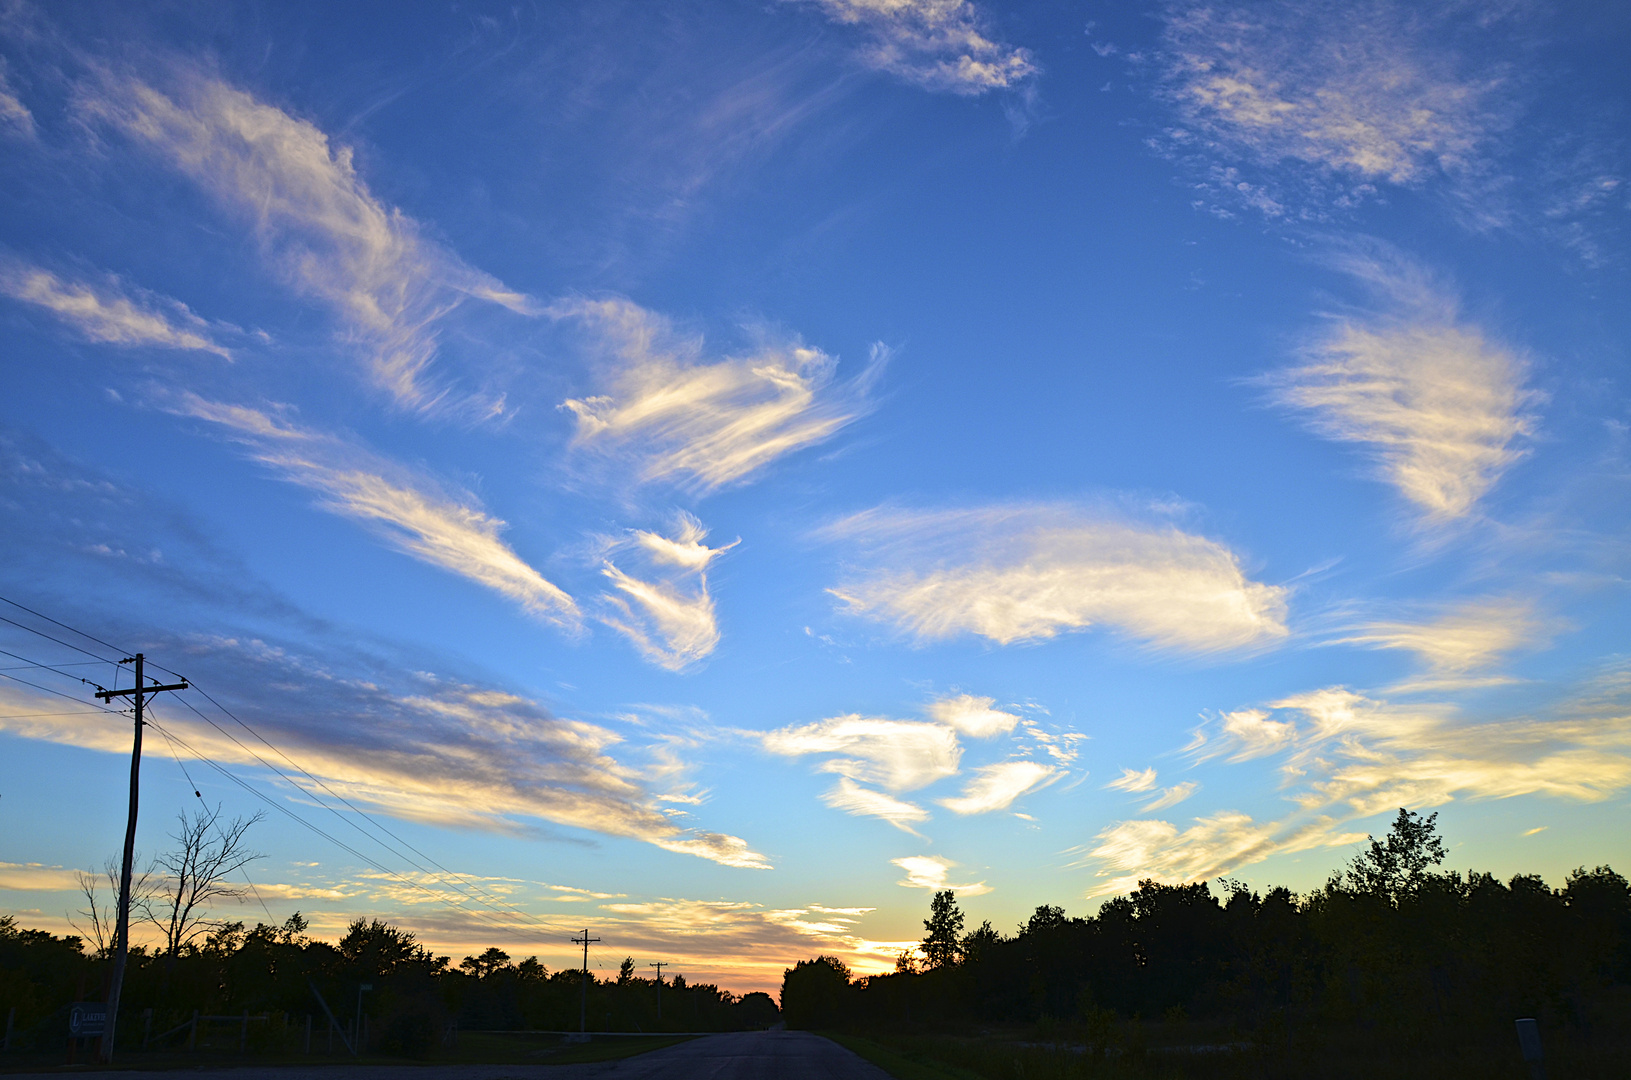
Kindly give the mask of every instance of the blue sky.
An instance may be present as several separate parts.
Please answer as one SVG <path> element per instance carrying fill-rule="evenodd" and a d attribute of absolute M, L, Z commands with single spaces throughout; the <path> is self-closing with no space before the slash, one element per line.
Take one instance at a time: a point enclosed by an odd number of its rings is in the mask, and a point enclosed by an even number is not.
<path fill-rule="evenodd" d="M 1627 858 L 1631 669 L 1626 666 L 1628 78 L 1628 14 L 1604 4 L 974 4 L 963 0 L 725 0 L 677 4 L 7 4 L 0 13 L 0 299 L 7 393 L 0 396 L 0 593 L 99 642 L 7 606 L 0 706 L 0 908 L 59 932 L 79 905 L 73 871 L 97 867 L 121 840 L 129 721 L 88 705 L 135 649 L 200 688 L 154 705 L 139 847 L 153 853 L 195 794 L 238 815 L 266 809 L 243 919 L 304 913 L 327 935 L 358 914 L 395 919 L 454 956 L 491 944 L 569 966 L 568 932 L 588 924 L 604 941 L 593 964 L 658 960 L 737 989 L 770 987 L 793 959 L 832 951 L 873 972 L 917 936 L 931 888 L 955 886 L 970 916 L 1007 928 L 1045 901 L 1081 913 L 1143 877 L 1316 887 L 1400 806 L 1438 811 L 1456 866 L 1547 875 Z"/>

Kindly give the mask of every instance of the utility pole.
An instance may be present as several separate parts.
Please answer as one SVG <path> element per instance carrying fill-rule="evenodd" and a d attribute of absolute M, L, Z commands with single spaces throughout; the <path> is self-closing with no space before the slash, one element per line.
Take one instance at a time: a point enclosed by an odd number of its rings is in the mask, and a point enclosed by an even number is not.
<path fill-rule="evenodd" d="M 116 942 L 114 965 L 107 1002 L 107 1015 L 99 1056 L 104 1063 L 112 1062 L 118 1011 L 128 952 L 129 915 L 133 860 L 138 811 L 139 770 L 144 722 L 143 713 L 145 696 L 154 693 L 187 689 L 189 684 L 184 680 L 176 684 L 144 687 L 144 654 L 138 653 L 132 657 L 123 659 L 121 663 L 134 663 L 135 686 L 126 690 L 98 690 L 94 696 L 108 702 L 117 697 L 129 696 L 134 704 L 134 738 L 130 777 L 129 811 L 123 854 L 115 936 Z"/>
<path fill-rule="evenodd" d="M 671 966 L 670 962 L 656 962 L 647 965 L 656 968 L 657 972 L 657 1017 L 660 1022 L 662 1016 L 661 1003 L 662 968 L 666 966 Z"/>
<path fill-rule="evenodd" d="M 589 930 L 585 927 L 581 937 L 572 938 L 573 943 L 583 945 L 584 957 L 583 961 L 580 1006 L 580 1033 L 586 1033 L 586 1013 L 587 991 L 589 975 L 587 967 L 587 955 L 589 943 L 598 943 L 602 939 L 589 937 Z"/>

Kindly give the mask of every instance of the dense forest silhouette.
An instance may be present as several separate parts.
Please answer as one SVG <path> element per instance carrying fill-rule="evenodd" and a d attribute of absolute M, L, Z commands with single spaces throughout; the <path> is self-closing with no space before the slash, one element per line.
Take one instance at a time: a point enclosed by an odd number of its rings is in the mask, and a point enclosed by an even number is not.
<path fill-rule="evenodd" d="M 1302 896 L 1280 887 L 1261 894 L 1232 879 L 1170 886 L 1146 879 L 1133 894 L 1108 900 L 1094 916 L 1070 917 L 1059 907 L 1042 905 L 1010 936 L 986 923 L 967 931 L 953 891 L 935 894 L 920 949 L 903 955 L 893 974 L 854 979 L 838 957 L 824 956 L 800 962 L 785 973 L 780 1003 L 789 1027 L 866 1031 L 967 1033 L 980 1025 L 1029 1024 L 1085 1053 L 1120 1058 L 1150 1037 L 1150 1023 L 1216 1046 L 1291 1051 L 1312 1041 L 1358 1060 L 1430 1050 L 1433 1054 L 1482 1046 L 1521 1069 L 1513 1020 L 1533 1016 L 1554 1045 L 1599 1046 L 1615 1063 L 1600 1075 L 1627 1075 L 1626 1036 L 1631 1030 L 1631 884 L 1608 866 L 1575 870 L 1558 889 L 1532 874 L 1501 881 L 1489 874 L 1436 871 L 1446 854 L 1435 820 L 1401 809 L 1387 838 L 1375 840 L 1322 887 Z M 948 1057 L 968 1068 L 978 1049 L 949 1043 Z M 1286 1063 L 1289 1075 L 1308 1065 L 1300 1059 Z M 1339 1075 L 1327 1057 L 1322 1075 Z"/>
<path fill-rule="evenodd" d="M 368 1051 L 421 1058 L 456 1040 L 458 1030 L 578 1030 L 585 974 L 577 968 L 550 972 L 535 957 L 516 961 L 495 947 L 456 964 L 421 947 L 414 934 L 378 920 L 355 919 L 337 944 L 314 940 L 298 912 L 281 926 L 228 922 L 172 953 L 134 947 L 126 977 L 120 1029 L 120 1046 L 139 1047 L 145 1038 L 185 1023 L 194 1013 L 265 1017 L 249 1027 L 250 1051 L 302 1050 L 306 1016 L 314 1016 L 316 1050 L 343 1049 L 344 1039 L 329 1040 L 320 994 L 344 1028 L 355 1023 L 359 985 L 369 985 L 361 1010 L 368 1020 Z M 67 1039 L 67 1008 L 72 1001 L 100 1000 L 108 959 L 86 951 L 81 938 L 18 928 L 13 916 L 0 917 L 0 1013 L 16 1008 L 11 1047 L 22 1052 L 62 1047 Z M 766 1027 L 778 1019 L 777 1006 L 767 993 L 736 996 L 711 984 L 688 984 L 682 974 L 663 979 L 659 1009 L 657 980 L 635 976 L 633 959 L 625 959 L 616 979 L 588 974 L 587 1026 L 590 1031 L 726 1031 Z M 190 1036 L 185 1030 L 157 1046 L 176 1049 Z M 237 1032 L 233 1029 L 225 1042 L 236 1048 Z"/>
<path fill-rule="evenodd" d="M 856 978 L 836 956 L 799 960 L 783 977 L 780 1017 L 790 1026 L 853 1034 L 982 1077 L 1372 1075 L 1379 1062 L 1395 1075 L 1523 1075 L 1512 1026 L 1517 1017 L 1537 1018 L 1551 1054 L 1575 1076 L 1624 1076 L 1631 1055 L 1631 884 L 1607 866 L 1577 869 L 1555 889 L 1533 874 L 1510 878 L 1439 870 L 1446 853 L 1432 817 L 1400 810 L 1391 830 L 1317 890 L 1300 895 L 1279 887 L 1260 894 L 1231 879 L 1170 886 L 1149 880 L 1084 917 L 1044 904 L 1010 935 L 984 923 L 970 929 L 952 890 L 934 894 L 920 947 L 901 956 L 893 973 Z M 171 948 L 133 950 L 125 991 L 120 1044 L 135 1046 L 200 1014 L 266 1016 L 248 1030 L 249 1051 L 296 1052 L 311 1014 L 319 1050 L 330 1046 L 319 995 L 347 1026 L 364 983 L 369 1052 L 410 1057 L 432 1056 L 459 1031 L 576 1030 L 584 976 L 490 948 L 457 964 L 424 948 L 411 933 L 378 920 L 356 919 L 336 944 L 314 940 L 298 913 L 281 926 L 212 921 L 210 932 Z M 108 951 L 18 925 L 0 916 L 0 1012 L 13 1011 L 12 1050 L 43 1051 L 64 1046 L 69 1002 L 100 999 Z M 777 1004 L 765 993 L 736 994 L 674 976 L 659 983 L 637 976 L 629 958 L 615 979 L 589 975 L 586 1015 L 591 1032 L 727 1031 L 767 1027 L 778 1020 Z"/>

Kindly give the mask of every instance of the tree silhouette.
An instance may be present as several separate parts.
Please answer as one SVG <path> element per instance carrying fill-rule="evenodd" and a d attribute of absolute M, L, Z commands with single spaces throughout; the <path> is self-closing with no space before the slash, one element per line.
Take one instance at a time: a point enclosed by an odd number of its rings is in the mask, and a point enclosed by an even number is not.
<path fill-rule="evenodd" d="M 211 905 L 220 900 L 241 898 L 245 890 L 228 882 L 230 877 L 265 855 L 245 848 L 245 833 L 266 816 L 261 811 L 248 818 L 236 817 L 224 824 L 221 820 L 222 810 L 219 804 L 212 810 L 201 807 L 196 814 L 180 813 L 180 830 L 170 835 L 180 846 L 155 858 L 156 881 L 141 903 L 141 911 L 165 936 L 165 954 L 173 957 L 200 937 L 222 929 L 229 924 L 206 917 Z"/>
<path fill-rule="evenodd" d="M 460 964 L 461 970 L 478 978 L 484 978 L 496 972 L 509 967 L 510 955 L 495 947 L 491 947 L 477 957 L 466 956 Z"/>
<path fill-rule="evenodd" d="M 931 917 L 923 922 L 927 934 L 921 943 L 921 949 L 929 967 L 934 968 L 948 967 L 956 964 L 961 954 L 961 941 L 965 917 L 957 905 L 954 890 L 937 891 L 931 901 Z"/>
<path fill-rule="evenodd" d="M 1382 898 L 1396 905 L 1403 897 L 1416 893 L 1424 882 L 1429 868 L 1444 862 L 1447 852 L 1436 830 L 1437 812 L 1425 818 L 1401 807 L 1384 842 L 1370 836 L 1368 848 L 1353 859 L 1344 876 L 1347 886 L 1356 893 Z"/>

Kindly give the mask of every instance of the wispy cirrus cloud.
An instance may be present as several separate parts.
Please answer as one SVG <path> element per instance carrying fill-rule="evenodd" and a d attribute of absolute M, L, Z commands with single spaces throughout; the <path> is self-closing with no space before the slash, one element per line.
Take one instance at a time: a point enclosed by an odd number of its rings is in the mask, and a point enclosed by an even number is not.
<path fill-rule="evenodd" d="M 972 815 L 1007 809 L 1019 798 L 1056 781 L 1066 774 L 1062 768 L 1027 760 L 1015 760 L 993 764 L 977 768 L 960 796 L 938 800 L 941 805 L 960 815 Z"/>
<path fill-rule="evenodd" d="M 1483 178 L 1498 137 L 1516 121 L 1503 67 L 1465 55 L 1455 44 L 1470 29 L 1455 10 L 1432 11 L 1393 0 L 1299 3 L 1284 1 L 1225 6 L 1186 2 L 1169 4 L 1164 12 L 1163 91 L 1183 125 L 1167 132 L 1162 144 L 1181 155 L 1198 149 L 1214 163 L 1200 187 L 1232 203 L 1250 205 L 1271 217 L 1310 216 L 1366 198 L 1381 185 L 1415 186 L 1440 177 L 1459 185 Z"/>
<path fill-rule="evenodd" d="M 172 397 L 165 406 L 175 413 L 210 422 L 247 448 L 253 459 L 274 469 L 288 480 L 321 495 L 320 507 L 362 523 L 393 547 L 424 562 L 446 569 L 508 597 L 530 613 L 574 632 L 581 624 L 581 611 L 571 596 L 543 577 L 499 537 L 506 523 L 486 513 L 470 495 L 449 493 L 433 481 L 332 436 L 305 429 L 286 419 L 286 412 L 275 413 L 207 400 L 189 392 Z"/>
<path fill-rule="evenodd" d="M 822 755 L 820 771 L 837 773 L 840 778 L 822 798 L 827 805 L 853 815 L 876 817 L 915 835 L 914 824 L 927 820 L 929 815 L 921 806 L 862 785 L 862 781 L 898 794 L 924 787 L 958 773 L 962 752 L 955 729 L 942 723 L 894 720 L 853 714 L 755 734 L 768 752 L 789 757 Z"/>
<path fill-rule="evenodd" d="M 915 790 L 957 773 L 962 754 L 954 729 L 937 723 L 906 721 L 852 714 L 761 733 L 761 742 L 770 753 L 791 757 L 815 754 L 830 755 L 820 769 L 897 791 Z"/>
<path fill-rule="evenodd" d="M 927 711 L 931 718 L 973 738 L 990 738 L 1011 732 L 1019 721 L 1017 714 L 996 710 L 994 698 L 962 694 L 939 699 L 929 704 Z"/>
<path fill-rule="evenodd" d="M 1511 681 L 1510 677 L 1486 671 L 1512 651 L 1545 641 L 1553 625 L 1538 614 L 1532 601 L 1517 597 L 1487 597 L 1451 605 L 1432 616 L 1417 621 L 1383 620 L 1362 623 L 1337 641 L 1383 649 L 1412 651 L 1424 664 L 1427 670 L 1394 690 L 1418 690 L 1494 684 Z"/>
<path fill-rule="evenodd" d="M 1198 782 L 1186 781 L 1164 789 L 1152 799 L 1141 806 L 1141 811 L 1147 813 L 1163 810 L 1187 800 L 1200 786 Z"/>
<path fill-rule="evenodd" d="M 969 0 L 796 0 L 820 10 L 831 22 L 859 29 L 868 40 L 858 53 L 863 63 L 931 91 L 970 96 L 1018 86 L 1038 73 L 1038 67 L 1029 50 L 991 38 L 981 11 Z"/>
<path fill-rule="evenodd" d="M 929 812 L 919 805 L 860 785 L 844 775 L 835 783 L 834 787 L 821 796 L 822 803 L 851 815 L 875 817 L 913 835 L 919 835 L 912 826 L 929 819 Z"/>
<path fill-rule="evenodd" d="M 1283 790 L 1295 809 L 1280 821 L 1261 821 L 1232 809 L 1199 817 L 1186 829 L 1160 819 L 1123 820 L 1105 829 L 1075 853 L 1107 880 L 1090 891 L 1092 896 L 1125 891 L 1147 876 L 1166 881 L 1201 881 L 1274 856 L 1318 846 L 1343 846 L 1365 837 L 1345 826 L 1400 807 L 1429 808 L 1454 801 L 1538 796 L 1582 802 L 1603 802 L 1631 789 L 1631 674 L 1623 666 L 1611 669 L 1551 707 L 1513 718 L 1479 719 L 1448 702 L 1399 704 L 1341 687 L 1329 687 L 1215 717 L 1201 728 L 1187 750 L 1197 758 L 1238 762 L 1277 755 Z M 1150 791 L 1155 777 L 1128 771 L 1117 788 Z M 1166 792 L 1144 810 L 1161 807 Z"/>
<path fill-rule="evenodd" d="M 1157 770 L 1152 767 L 1141 771 L 1124 768 L 1120 777 L 1105 784 L 1105 788 L 1133 793 L 1147 792 L 1155 787 L 1157 782 Z"/>
<path fill-rule="evenodd" d="M 1382 477 L 1410 501 L 1427 524 L 1443 524 L 1468 516 L 1501 476 L 1528 452 L 1522 442 L 1535 431 L 1535 417 L 1528 411 L 1539 396 L 1524 386 L 1527 364 L 1512 350 L 1488 339 L 1478 328 L 1460 319 L 1454 299 L 1417 269 L 1398 260 L 1360 257 L 1342 260 L 1343 268 L 1387 297 L 1388 312 L 1370 318 L 1338 318 L 1332 330 L 1305 348 L 1306 362 L 1265 379 L 1278 403 L 1303 411 L 1312 430 L 1334 440 L 1364 444 L 1375 459 Z"/>
<path fill-rule="evenodd" d="M 320 789 L 298 773 L 292 779 L 321 799 L 334 794 L 409 821 L 494 832 L 536 836 L 539 821 L 644 841 L 660 848 L 741 868 L 765 868 L 769 863 L 737 836 L 682 828 L 665 815 L 648 792 L 641 773 L 612 756 L 620 736 L 600 726 L 555 716 L 537 703 L 503 689 L 400 670 L 331 648 L 322 659 L 296 644 L 209 636 L 162 641 L 164 649 L 197 685 L 204 686 L 319 780 Z M 128 756 L 130 734 L 124 716 L 89 710 L 64 712 L 60 698 L 0 684 L 0 729 L 16 736 Z M 266 765 L 247 748 L 189 713 L 161 708 L 152 717 L 182 755 L 257 772 Z M 247 695 L 235 691 L 238 685 L 262 688 Z"/>
<path fill-rule="evenodd" d="M 845 518 L 823 531 L 824 538 L 854 543 L 867 570 L 829 591 L 852 613 L 891 623 L 921 642 L 973 633 L 1001 644 L 1048 638 L 1101 623 L 1154 647 L 1204 653 L 1268 644 L 1285 636 L 1286 589 L 1249 580 L 1236 554 L 1218 542 L 1165 525 L 1144 524 L 1059 504 L 1010 504 L 969 510 L 909 511 L 881 508 Z"/>
<path fill-rule="evenodd" d="M 250 226 L 270 266 L 296 292 L 325 304 L 340 318 L 342 339 L 363 351 L 370 380 L 403 408 L 422 412 L 447 411 L 486 417 L 502 410 L 502 399 L 455 394 L 430 376 L 441 320 L 469 299 L 495 304 L 522 314 L 537 314 L 534 303 L 425 237 L 419 223 L 377 198 L 357 171 L 351 148 L 333 143 L 322 129 L 223 81 L 195 71 L 178 70 L 170 94 L 134 78 L 111 77 L 81 87 L 80 106 L 84 114 L 107 123 L 150 150 Z"/>
<path fill-rule="evenodd" d="M 707 567 L 716 557 L 735 546 L 738 540 L 715 549 L 704 544 L 708 530 L 692 514 L 679 514 L 671 537 L 645 530 L 633 530 L 628 537 L 609 543 L 601 570 L 621 595 L 604 594 L 609 610 L 598 617 L 627 637 L 647 660 L 678 672 L 711 654 L 720 640 L 714 604 L 707 587 Z M 634 554 L 646 566 L 644 578 L 633 576 L 613 564 L 611 556 L 624 551 Z"/>
<path fill-rule="evenodd" d="M 904 887 L 933 890 L 951 889 L 966 896 L 982 895 L 993 891 L 984 881 L 964 884 L 953 884 L 949 882 L 950 870 L 959 864 L 951 860 L 936 856 L 912 856 L 891 860 L 892 864 L 900 867 L 906 875 L 898 884 Z"/>
<path fill-rule="evenodd" d="M 1132 891 L 1142 879 L 1184 883 L 1208 880 L 1273 856 L 1321 847 L 1344 846 L 1365 839 L 1365 833 L 1337 831 L 1333 819 L 1320 819 L 1304 822 L 1260 822 L 1245 814 L 1226 810 L 1198 819 L 1187 830 L 1163 820 L 1122 821 L 1099 832 L 1094 846 L 1078 849 L 1082 865 L 1097 865 L 1100 877 L 1109 878 L 1088 890 L 1088 898 Z"/>
<path fill-rule="evenodd" d="M 17 95 L 15 88 L 10 82 L 4 61 L 0 59 L 0 128 L 9 129 L 12 134 L 31 138 L 37 133 L 33 114 Z"/>
<path fill-rule="evenodd" d="M 11 260 L 0 261 L 0 293 L 47 310 L 89 340 L 124 347 L 151 347 L 207 352 L 231 361 L 232 353 L 214 339 L 210 325 L 179 302 L 128 290 L 116 277 L 97 284 L 65 280 L 47 269 Z"/>
<path fill-rule="evenodd" d="M 1612 693 L 1566 703 L 1541 715 L 1490 721 L 1467 720 L 1455 706 L 1446 703 L 1394 704 L 1336 686 L 1276 701 L 1269 706 L 1298 726 L 1284 766 L 1301 783 L 1295 797 L 1305 806 L 1342 804 L 1361 817 L 1398 805 L 1435 806 L 1460 798 L 1503 798 L 1533 794 L 1595 803 L 1631 786 L 1631 705 L 1626 701 L 1624 685 L 1614 685 Z M 1623 672 L 1610 681 L 1625 684 Z"/>
<path fill-rule="evenodd" d="M 748 355 L 705 361 L 701 337 L 684 337 L 664 318 L 625 299 L 579 300 L 556 303 L 549 309 L 554 318 L 571 320 L 587 332 L 593 350 L 604 355 L 604 393 L 563 403 L 578 421 L 573 446 L 629 467 L 641 483 L 663 482 L 702 493 L 745 480 L 786 455 L 828 439 L 867 410 L 869 389 L 889 354 L 875 345 L 870 366 L 847 384 L 834 383 L 837 359 L 794 338 L 766 334 Z"/>
<path fill-rule="evenodd" d="M 28 594 L 69 624 L 95 626 L 107 640 L 141 643 L 152 662 L 162 662 L 211 695 L 336 793 L 395 817 L 444 827 L 582 841 L 554 826 L 632 840 L 735 867 L 760 869 L 769 863 L 742 838 L 677 822 L 654 792 L 672 788 L 676 770 L 662 738 L 643 742 L 602 725 L 570 719 L 450 658 L 313 617 L 256 579 L 254 572 L 210 543 L 207 530 L 153 495 L 72 463 L 36 440 L 0 431 L 0 500 L 15 511 L 0 517 L 8 581 L 26 574 Z M 129 756 L 128 718 L 96 709 L 77 677 L 59 685 L 73 701 L 0 679 L 0 728 L 17 737 Z M 277 785 L 260 760 L 179 704 L 154 702 L 149 717 L 179 740 L 175 752 Z M 70 598 L 103 586 L 121 588 L 132 603 L 92 612 Z M 78 663 L 85 656 L 31 637 L 28 653 L 42 664 Z M 252 430 L 275 419 L 250 411 L 234 418 Z M 84 671 L 112 685 L 113 672 Z M 162 609 L 163 625 L 144 616 Z M 295 789 L 311 784 L 295 772 Z M 191 698 L 206 713 L 214 706 Z"/>

